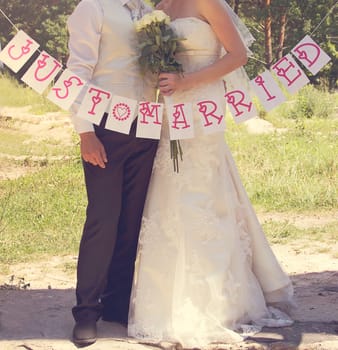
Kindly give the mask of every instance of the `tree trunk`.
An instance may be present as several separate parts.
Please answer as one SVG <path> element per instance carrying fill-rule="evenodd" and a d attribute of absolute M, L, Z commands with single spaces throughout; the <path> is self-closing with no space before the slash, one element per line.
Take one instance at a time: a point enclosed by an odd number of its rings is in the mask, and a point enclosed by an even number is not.
<path fill-rule="evenodd" d="M 234 8 L 234 12 L 237 14 L 238 14 L 240 5 L 240 0 L 235 0 Z"/>
<path fill-rule="evenodd" d="M 265 39 L 265 54 L 266 68 L 269 70 L 272 64 L 272 26 L 271 5 L 271 0 L 264 0 L 264 3 L 266 11 L 266 15 L 264 23 Z"/>
<path fill-rule="evenodd" d="M 283 53 L 285 38 L 286 29 L 287 19 L 287 14 L 288 8 L 286 7 L 282 7 L 280 11 L 280 17 L 279 24 L 280 22 L 279 35 L 278 46 L 276 54 L 276 59 L 278 60 L 283 57 Z"/>

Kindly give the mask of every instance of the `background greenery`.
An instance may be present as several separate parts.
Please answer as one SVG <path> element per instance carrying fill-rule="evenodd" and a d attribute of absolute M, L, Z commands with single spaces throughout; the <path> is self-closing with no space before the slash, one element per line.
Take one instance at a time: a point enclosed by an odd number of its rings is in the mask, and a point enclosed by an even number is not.
<path fill-rule="evenodd" d="M 338 63 L 337 43 L 338 21 L 337 15 L 338 11 L 337 5 L 320 26 L 316 28 L 335 4 L 337 0 L 229 0 L 228 2 L 246 23 L 256 39 L 252 47 L 253 55 L 246 67 L 248 74 L 252 78 L 292 49 L 306 34 L 310 34 L 331 57 L 332 61 L 314 77 L 310 76 L 313 83 L 330 90 L 337 89 Z M 4 11 L 16 26 L 31 35 L 41 46 L 45 50 L 65 64 L 67 57 L 67 43 L 68 37 L 66 22 L 68 16 L 80 0 L 0 0 L 0 9 Z M 3 46 L 15 35 L 15 30 L 9 22 L 0 14 L 0 42 Z M 271 28 L 267 26 L 267 22 L 271 24 Z M 158 1 L 152 0 L 153 4 Z"/>

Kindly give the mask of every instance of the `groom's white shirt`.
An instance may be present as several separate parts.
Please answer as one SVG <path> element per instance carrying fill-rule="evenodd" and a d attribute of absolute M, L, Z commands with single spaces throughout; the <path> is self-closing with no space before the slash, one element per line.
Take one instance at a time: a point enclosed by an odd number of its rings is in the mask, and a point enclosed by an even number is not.
<path fill-rule="evenodd" d="M 67 66 L 71 71 L 90 83 L 98 86 L 115 94 L 137 100 L 152 100 L 153 90 L 146 86 L 140 74 L 137 58 L 137 45 L 135 28 L 131 18 L 129 9 L 125 5 L 129 0 L 82 0 L 70 16 L 67 23 L 70 35 L 69 44 L 69 55 Z M 76 116 L 77 111 L 84 96 L 84 91 L 72 106 L 72 119 L 76 132 L 81 133 L 95 130 L 93 124 Z"/>

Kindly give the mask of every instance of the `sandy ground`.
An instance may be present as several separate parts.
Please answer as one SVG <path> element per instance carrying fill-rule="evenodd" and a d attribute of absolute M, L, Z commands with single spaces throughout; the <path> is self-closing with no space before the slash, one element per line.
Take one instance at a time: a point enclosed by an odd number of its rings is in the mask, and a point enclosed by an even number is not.
<path fill-rule="evenodd" d="M 76 256 L 58 256 L 42 261 L 13 265 L 7 273 L 0 276 L 0 350 L 73 350 L 77 348 L 70 341 L 73 324 L 70 310 L 74 303 L 75 272 Z M 290 275 L 294 284 L 297 307 L 291 311 L 291 317 L 296 321 L 292 327 L 266 329 L 245 342 L 233 345 L 218 344 L 208 347 L 215 350 L 264 349 L 338 350 L 338 245 L 328 247 L 318 241 L 311 247 L 298 240 L 288 245 L 273 245 L 274 252 L 285 269 Z M 106 350 L 181 349 L 179 345 L 167 343 L 138 343 L 127 337 L 125 328 L 117 324 L 100 321 L 98 325 L 99 335 L 98 341 L 87 349 L 94 350 Z M 27 110 L 0 109 L 0 116 L 16 116 L 15 120 L 21 125 L 20 121 L 24 120 L 25 131 L 31 133 L 33 137 L 44 130 L 51 136 L 64 142 L 71 142 L 71 127 L 64 115 L 52 114 L 44 118 L 29 115 Z M 281 221 L 287 220 L 298 227 L 307 227 L 320 226 L 337 220 L 338 212 L 310 216 L 298 215 L 293 216 L 277 213 L 267 213 L 258 215 L 261 222 L 271 219 Z M 269 132 L 273 126 L 258 121 L 251 121 L 248 126 L 250 132 Z M 16 167 L 4 169 L 0 168 L 0 179 L 20 176 L 26 171 Z M 0 154 L 0 160 L 7 157 Z"/>
<path fill-rule="evenodd" d="M 37 350 L 69 350 L 77 348 L 70 341 L 73 322 L 70 310 L 75 300 L 75 271 L 64 267 L 76 265 L 76 256 L 52 257 L 46 261 L 41 261 L 11 266 L 10 271 L 5 275 L 0 276 L 1 287 L 0 292 L 0 350 L 20 349 Z M 311 249 L 300 249 L 301 244 L 296 243 L 291 245 L 274 245 L 273 249 L 279 260 L 286 270 L 291 276 L 295 290 L 297 307 L 291 311 L 291 317 L 296 321 L 292 327 L 265 329 L 251 339 L 236 345 L 216 345 L 208 349 L 329 349 L 338 349 L 338 259 L 327 253 L 316 253 Z M 124 349 L 132 350 L 151 349 L 181 349 L 173 344 L 166 343 L 160 344 L 142 344 L 128 338 L 124 327 L 117 324 L 100 321 L 98 325 L 99 337 L 98 342 L 88 348 L 93 350 Z"/>

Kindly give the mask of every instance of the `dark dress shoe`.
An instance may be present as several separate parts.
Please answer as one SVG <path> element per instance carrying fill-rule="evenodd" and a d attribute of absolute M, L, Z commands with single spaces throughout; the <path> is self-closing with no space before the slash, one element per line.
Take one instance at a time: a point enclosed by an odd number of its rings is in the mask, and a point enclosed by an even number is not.
<path fill-rule="evenodd" d="M 74 344 L 80 347 L 82 347 L 90 345 L 94 343 L 97 339 L 97 332 L 96 321 L 80 321 L 75 324 L 73 331 L 73 340 Z"/>

